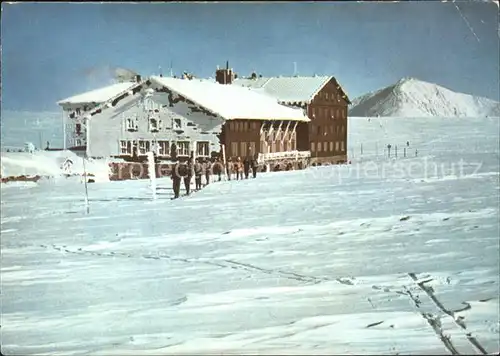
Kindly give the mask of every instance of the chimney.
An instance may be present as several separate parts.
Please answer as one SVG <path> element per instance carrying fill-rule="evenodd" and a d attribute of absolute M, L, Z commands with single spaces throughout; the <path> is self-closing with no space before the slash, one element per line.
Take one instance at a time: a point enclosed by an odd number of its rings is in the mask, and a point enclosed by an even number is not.
<path fill-rule="evenodd" d="M 135 77 L 137 83 L 139 83 L 141 80 L 141 75 L 136 75 L 136 79 Z"/>
<path fill-rule="evenodd" d="M 216 75 L 215 77 L 216 81 L 220 84 L 231 84 L 234 79 L 234 74 L 232 68 L 229 68 L 229 65 L 227 60 L 226 64 L 226 68 L 224 69 L 220 69 L 217 67 L 216 71 Z"/>

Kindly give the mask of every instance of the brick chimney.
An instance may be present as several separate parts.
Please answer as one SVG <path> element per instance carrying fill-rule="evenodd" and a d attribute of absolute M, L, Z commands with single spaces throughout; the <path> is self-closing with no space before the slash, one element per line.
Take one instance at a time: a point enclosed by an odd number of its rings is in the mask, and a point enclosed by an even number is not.
<path fill-rule="evenodd" d="M 215 79 L 220 84 L 232 84 L 232 83 L 235 78 L 232 68 L 230 70 L 228 60 L 226 63 L 226 68 L 224 69 L 220 69 L 217 67 Z"/>

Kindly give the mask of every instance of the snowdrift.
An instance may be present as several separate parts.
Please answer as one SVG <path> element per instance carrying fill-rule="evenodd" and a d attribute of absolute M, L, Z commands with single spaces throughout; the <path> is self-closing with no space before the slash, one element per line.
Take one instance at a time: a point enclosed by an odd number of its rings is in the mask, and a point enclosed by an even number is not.
<path fill-rule="evenodd" d="M 55 177 L 67 175 L 84 175 L 84 160 L 71 151 L 35 151 L 34 153 L 20 152 L 1 152 L 1 178 L 26 176 L 27 177 Z M 88 175 L 94 176 L 94 181 L 108 181 L 110 172 L 109 163 L 107 160 L 85 160 L 85 168 Z"/>

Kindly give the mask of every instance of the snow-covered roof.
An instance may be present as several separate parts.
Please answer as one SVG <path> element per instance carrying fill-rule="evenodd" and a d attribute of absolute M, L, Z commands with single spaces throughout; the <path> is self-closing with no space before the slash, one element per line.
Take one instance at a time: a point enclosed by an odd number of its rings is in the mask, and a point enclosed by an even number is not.
<path fill-rule="evenodd" d="M 279 104 L 277 99 L 273 97 L 248 88 L 232 85 L 225 85 L 206 80 L 198 79 L 191 79 L 193 80 L 153 76 L 150 80 L 160 86 L 164 86 L 227 120 L 236 119 L 279 120 L 310 121 L 301 109 L 292 108 Z"/>
<path fill-rule="evenodd" d="M 233 82 L 234 85 L 256 89 L 262 89 L 268 94 L 276 98 L 281 102 L 286 103 L 308 103 L 313 100 L 314 96 L 331 80 L 336 78 L 332 76 L 294 76 L 292 77 L 261 77 L 253 79 L 241 78 L 235 79 Z M 339 89 L 345 94 L 344 90 L 341 88 Z"/>
<path fill-rule="evenodd" d="M 125 82 L 123 83 L 118 83 L 114 84 L 101 88 L 80 94 L 61 100 L 57 102 L 58 105 L 71 104 L 101 103 L 102 103 L 129 89 L 133 86 L 137 84 L 136 82 Z"/>
<path fill-rule="evenodd" d="M 296 77 L 274 77 L 266 78 L 262 77 L 255 79 L 237 79 L 232 82 L 236 85 L 253 88 L 262 88 L 269 94 L 277 98 L 283 102 L 310 102 L 321 88 L 333 78 L 330 76 L 314 76 L 304 77 L 298 76 Z"/>

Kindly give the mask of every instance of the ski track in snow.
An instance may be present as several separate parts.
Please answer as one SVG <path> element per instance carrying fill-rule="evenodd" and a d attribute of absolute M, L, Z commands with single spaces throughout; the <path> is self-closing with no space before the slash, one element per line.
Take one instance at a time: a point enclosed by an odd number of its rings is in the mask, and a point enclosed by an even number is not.
<path fill-rule="evenodd" d="M 214 183 L 184 200 L 171 201 L 170 180 L 158 179 L 158 199 L 152 202 L 148 180 L 89 184 L 90 213 L 86 215 L 81 182 L 29 183 L 24 190 L 21 184 L 3 187 L 1 226 L 2 351 L 9 354 L 196 354 L 200 353 L 333 354 L 385 353 L 390 354 L 484 354 L 498 351 L 499 314 L 498 135 L 498 121 L 428 121 L 424 127 L 418 120 L 358 119 L 350 121 L 351 148 L 364 142 L 364 156 L 353 154 L 353 165 L 313 168 L 303 171 L 261 174 L 257 179 Z M 422 157 L 390 161 L 373 152 L 374 143 L 384 146 L 376 132 L 382 126 L 391 142 L 408 140 L 422 151 Z M 431 163 L 450 165 L 460 159 L 467 161 L 466 176 L 429 173 L 418 164 Z M 408 176 L 394 174 L 397 167 L 415 167 Z M 433 140 L 443 129 L 453 134 Z M 364 168 L 370 165 L 379 169 L 367 175 Z M 473 162 L 482 162 L 476 173 Z"/>

